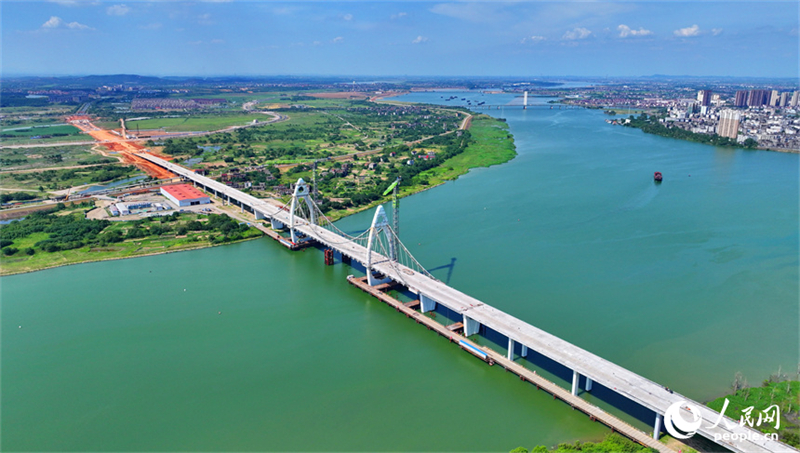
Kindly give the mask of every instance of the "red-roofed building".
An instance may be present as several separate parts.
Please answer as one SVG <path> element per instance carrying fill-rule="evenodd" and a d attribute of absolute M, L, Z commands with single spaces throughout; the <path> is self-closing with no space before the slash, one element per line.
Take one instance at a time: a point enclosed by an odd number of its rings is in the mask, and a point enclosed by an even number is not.
<path fill-rule="evenodd" d="M 203 192 L 188 184 L 178 184 L 176 185 L 162 186 L 160 190 L 162 194 L 180 207 L 202 204 L 206 204 L 210 203 L 210 198 Z"/>

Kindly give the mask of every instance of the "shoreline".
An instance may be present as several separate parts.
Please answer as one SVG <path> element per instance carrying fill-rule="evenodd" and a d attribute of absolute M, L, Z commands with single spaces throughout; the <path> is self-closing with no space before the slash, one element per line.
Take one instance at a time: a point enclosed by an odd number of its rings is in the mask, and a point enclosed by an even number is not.
<path fill-rule="evenodd" d="M 169 250 L 128 256 L 112 257 L 96 259 L 92 259 L 68 263 L 58 264 L 37 269 L 6 273 L 0 274 L 0 278 L 9 276 L 26 274 L 56 268 L 82 264 L 129 259 L 167 254 L 183 252 L 228 245 L 265 238 L 266 234 L 258 237 L 247 238 L 220 244 L 214 244 L 202 245 L 174 250 Z"/>
<path fill-rule="evenodd" d="M 24 274 L 73 265 L 141 257 L 195 250 L 212 247 L 237 243 L 260 238 L 256 237 L 220 244 L 201 245 L 173 250 L 168 250 L 137 255 L 111 257 L 85 260 L 48 266 L 36 269 L 15 271 L 4 273 L 2 269 L 2 260 L 0 260 L 0 278 L 8 276 Z M 482 165 L 464 166 L 463 171 L 432 184 L 425 186 L 420 185 L 404 193 L 397 194 L 400 199 L 429 190 L 455 180 L 468 173 L 474 168 L 486 168 L 507 163 L 517 157 L 516 144 L 512 135 L 511 144 L 514 153 L 507 158 L 503 157 L 497 161 Z M 344 218 L 373 208 L 379 205 L 391 202 L 391 200 L 380 199 L 359 207 L 343 215 L 332 215 L 328 217 L 334 222 Z M 474 114 L 464 112 L 466 116 L 459 129 L 469 129 L 472 124 L 470 120 L 474 118 Z M 457 159 L 469 150 L 468 146 L 464 153 L 454 156 L 442 163 L 439 167 L 446 167 L 449 159 Z M 495 122 L 499 119 L 491 117 Z"/>

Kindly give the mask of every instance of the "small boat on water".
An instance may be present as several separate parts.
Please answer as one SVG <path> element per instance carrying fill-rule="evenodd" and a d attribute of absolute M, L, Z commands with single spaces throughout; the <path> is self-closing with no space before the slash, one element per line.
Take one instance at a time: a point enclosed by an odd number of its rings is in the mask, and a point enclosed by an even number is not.
<path fill-rule="evenodd" d="M 662 173 L 657 171 L 654 174 L 654 180 L 658 182 L 661 182 L 663 178 Z"/>

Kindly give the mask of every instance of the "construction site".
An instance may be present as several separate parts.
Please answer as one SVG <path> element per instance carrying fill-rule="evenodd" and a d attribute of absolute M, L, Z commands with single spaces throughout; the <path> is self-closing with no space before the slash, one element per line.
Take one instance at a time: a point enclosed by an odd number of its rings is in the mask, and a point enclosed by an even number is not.
<path fill-rule="evenodd" d="M 67 118 L 68 122 L 89 135 L 110 152 L 112 156 L 119 158 L 121 162 L 133 165 L 140 169 L 150 176 L 159 179 L 173 178 L 175 175 L 135 155 L 145 150 L 145 147 L 137 143 L 137 139 L 129 139 L 125 125 L 123 120 L 121 120 L 121 132 L 102 129 L 94 125 L 88 115 L 75 115 Z M 172 158 L 168 156 L 159 155 L 162 159 L 169 160 Z"/>

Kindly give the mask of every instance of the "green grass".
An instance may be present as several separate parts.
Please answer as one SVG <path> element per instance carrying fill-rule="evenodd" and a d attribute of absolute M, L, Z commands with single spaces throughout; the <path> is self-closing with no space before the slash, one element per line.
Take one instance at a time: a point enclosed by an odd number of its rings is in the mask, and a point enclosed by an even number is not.
<path fill-rule="evenodd" d="M 4 144 L 26 144 L 75 141 L 88 141 L 93 139 L 86 134 L 83 134 L 79 129 L 71 125 L 62 125 L 40 126 L 14 126 L 4 127 L 1 132 Z M 53 134 L 68 134 L 63 136 L 58 136 L 47 138 L 32 138 L 36 136 L 47 135 Z M 21 130 L 20 127 L 26 127 Z"/>
<path fill-rule="evenodd" d="M 270 115 L 258 113 L 253 113 L 249 114 L 219 115 L 204 115 L 189 116 L 177 118 L 152 118 L 144 120 L 132 121 L 126 122 L 126 126 L 129 131 L 135 131 L 137 127 L 142 130 L 147 129 L 158 129 L 163 128 L 167 131 L 172 132 L 205 131 L 212 131 L 226 128 L 232 126 L 246 125 L 254 120 L 265 121 L 272 119 Z M 98 125 L 107 128 L 118 128 L 120 123 L 108 122 L 103 122 Z"/>
<path fill-rule="evenodd" d="M 467 173 L 471 168 L 486 167 L 507 162 L 514 158 L 516 154 L 514 142 L 508 131 L 508 127 L 506 123 L 485 115 L 479 115 L 473 119 L 470 131 L 474 140 L 464 152 L 444 162 L 439 166 L 420 174 L 429 179 L 430 184 L 438 184 L 445 181 L 454 179 L 461 175 Z"/>
<path fill-rule="evenodd" d="M 797 439 L 800 430 L 797 421 L 800 403 L 800 381 L 766 382 L 760 387 L 745 388 L 737 391 L 733 394 L 718 398 L 708 403 L 707 406 L 719 412 L 727 399 L 729 404 L 725 411 L 725 415 L 738 422 L 743 414 L 743 410 L 753 406 L 751 416 L 757 424 L 759 414 L 772 405 L 778 405 L 781 417 L 780 429 L 775 429 L 775 423 L 763 423 L 759 426 L 752 427 L 763 432 L 778 432 L 781 440 L 786 440 L 787 435 L 795 441 L 794 445 L 798 446 Z"/>
<path fill-rule="evenodd" d="M 657 451 L 643 446 L 616 433 L 611 433 L 606 435 L 602 441 L 596 443 L 592 442 L 583 442 L 577 441 L 573 443 L 561 443 L 550 449 L 542 445 L 537 446 L 531 449 L 530 453 L 571 453 L 575 452 L 592 453 L 616 453 L 620 452 L 637 453 L 649 453 Z M 530 451 L 522 446 L 510 451 L 513 453 L 528 453 Z"/>
<path fill-rule="evenodd" d="M 100 184 L 143 175 L 145 174 L 133 166 L 111 164 L 85 168 L 48 170 L 39 172 L 12 173 L 2 174 L 2 187 L 8 189 L 18 189 L 35 190 L 42 186 L 45 190 L 57 190 L 89 184 Z"/>
<path fill-rule="evenodd" d="M 115 158 L 107 158 L 91 151 L 91 145 L 65 145 L 43 148 L 17 149 L 4 149 L 0 155 L 0 166 L 4 170 L 19 170 L 41 168 L 49 168 L 80 165 L 117 162 Z M 4 182 L 7 180 L 7 176 L 3 176 Z"/>

